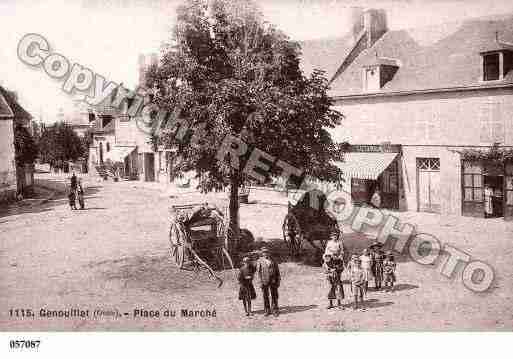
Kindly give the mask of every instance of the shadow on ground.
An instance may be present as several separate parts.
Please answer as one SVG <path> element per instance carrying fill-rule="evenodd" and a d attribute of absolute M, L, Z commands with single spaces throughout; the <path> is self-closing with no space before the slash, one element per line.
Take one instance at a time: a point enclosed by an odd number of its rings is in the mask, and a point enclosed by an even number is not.
<path fill-rule="evenodd" d="M 144 288 L 145 290 L 167 294 L 175 294 L 179 291 L 189 289 L 200 289 L 209 286 L 213 288 L 217 287 L 217 281 L 210 278 L 206 270 L 180 270 L 172 261 L 170 255 L 164 255 L 160 256 L 136 256 L 98 262 L 91 262 L 87 266 L 98 271 L 102 277 L 108 280 L 118 280 L 124 288 Z M 221 278 L 225 284 L 236 282 L 236 273 L 231 270 L 215 272 Z"/>
<path fill-rule="evenodd" d="M 292 314 L 293 313 L 302 312 L 314 309 L 318 307 L 317 305 L 300 305 L 296 306 L 280 306 L 279 311 L 280 315 Z M 259 310 L 252 312 L 255 314 L 265 314 L 265 310 L 261 309 L 263 310 Z"/>

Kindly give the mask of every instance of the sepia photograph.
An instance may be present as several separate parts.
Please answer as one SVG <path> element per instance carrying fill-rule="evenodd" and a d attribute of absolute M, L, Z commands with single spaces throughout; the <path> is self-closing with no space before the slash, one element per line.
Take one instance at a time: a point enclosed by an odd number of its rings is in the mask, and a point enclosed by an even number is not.
<path fill-rule="evenodd" d="M 9 351 L 37 351 L 42 342 L 30 332 L 312 332 L 319 333 L 364 332 L 513 332 L 513 2 L 506 0 L 88 0 L 0 0 L 0 250 L 0 332 L 26 334 L 6 336 Z"/>

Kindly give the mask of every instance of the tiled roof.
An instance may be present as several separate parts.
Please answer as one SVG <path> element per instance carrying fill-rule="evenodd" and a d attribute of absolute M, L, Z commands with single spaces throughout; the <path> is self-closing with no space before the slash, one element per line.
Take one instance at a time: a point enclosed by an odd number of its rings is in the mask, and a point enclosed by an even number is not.
<path fill-rule="evenodd" d="M 14 117 L 14 119 L 23 120 L 31 120 L 32 116 L 23 108 L 7 90 L 0 86 L 0 117 Z"/>
<path fill-rule="evenodd" d="M 303 71 L 308 75 L 312 73 L 314 69 L 320 69 L 326 71 L 326 76 L 328 80 L 334 75 L 353 46 L 352 41 L 352 36 L 348 35 L 338 38 L 332 38 L 311 40 L 300 42 L 302 55 L 301 58 L 301 66 Z"/>
<path fill-rule="evenodd" d="M 1 93 L 0 92 L 0 118 L 12 118 L 14 115 L 9 106 L 6 99 L 5 100 Z"/>
<path fill-rule="evenodd" d="M 487 86 L 481 80 L 481 52 L 489 50 L 491 45 L 498 46 L 505 43 L 513 43 L 513 14 L 473 19 L 458 23 L 451 23 L 424 28 L 389 31 L 370 48 L 362 51 L 347 68 L 332 81 L 330 95 L 335 96 L 360 95 L 364 94 L 362 80 L 362 67 L 375 61 L 376 57 L 394 60 L 399 66 L 398 70 L 390 81 L 381 89 L 379 93 L 430 90 L 450 88 Z M 318 67 L 332 71 L 334 60 L 331 56 L 327 58 L 320 53 L 317 57 Z M 495 84 L 513 84 L 513 71 L 510 71 L 501 82 L 494 81 Z M 337 58 L 340 64 L 347 55 L 342 50 Z M 311 54 L 313 50 L 303 49 L 304 54 Z M 498 32 L 499 44 L 495 41 Z M 305 59 L 307 64 L 310 60 Z"/>

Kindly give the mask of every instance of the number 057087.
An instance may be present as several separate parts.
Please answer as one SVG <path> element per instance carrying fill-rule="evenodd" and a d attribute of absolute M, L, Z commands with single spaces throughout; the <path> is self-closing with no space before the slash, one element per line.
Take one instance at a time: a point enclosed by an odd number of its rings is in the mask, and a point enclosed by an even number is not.
<path fill-rule="evenodd" d="M 11 349 L 36 349 L 38 348 L 40 344 L 40 340 L 10 340 L 10 344 L 9 344 Z"/>

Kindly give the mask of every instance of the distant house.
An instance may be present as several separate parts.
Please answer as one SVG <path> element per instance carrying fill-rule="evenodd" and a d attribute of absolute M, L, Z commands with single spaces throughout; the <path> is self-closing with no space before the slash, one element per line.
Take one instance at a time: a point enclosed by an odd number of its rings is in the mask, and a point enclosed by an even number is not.
<path fill-rule="evenodd" d="M 143 181 L 152 181 L 168 182 L 172 180 L 170 172 L 170 165 L 173 152 L 160 147 L 156 148 L 151 144 L 149 124 L 152 116 L 147 107 L 135 117 L 130 115 L 128 108 L 134 99 L 126 97 L 119 109 L 108 105 L 99 107 L 94 110 L 93 142 L 90 147 L 89 158 L 90 171 L 93 167 L 99 169 L 108 161 L 123 164 L 123 176 L 129 178 L 136 178 Z M 158 61 L 156 54 L 139 56 L 139 88 L 143 91 L 146 73 L 148 66 Z M 115 90 L 110 97 L 115 98 L 118 94 Z M 146 95 L 145 101 L 149 101 L 150 95 Z"/>
<path fill-rule="evenodd" d="M 11 92 L 0 86 L 0 202 L 6 202 L 14 199 L 18 190 L 22 191 L 30 189 L 33 184 L 33 164 L 28 164 L 23 167 L 16 167 L 15 158 L 14 135 L 14 128 L 16 124 L 20 124 L 30 129 L 32 116 L 17 102 L 17 97 L 15 93 Z"/>
<path fill-rule="evenodd" d="M 390 31 L 387 26 L 387 14 L 382 10 L 371 9 L 366 11 L 355 9 L 352 33 L 337 39 L 319 40 L 303 42 L 303 70 L 310 72 L 315 68 L 325 70 L 331 85 L 330 95 L 334 99 L 335 107 L 344 114 L 343 124 L 332 132 L 337 141 L 350 143 L 344 162 L 339 164 L 346 176 L 345 189 L 350 191 L 355 202 L 367 202 L 378 187 L 385 208 L 481 217 L 485 216 L 485 186 L 493 189 L 494 215 L 513 220 L 513 164 L 494 165 L 480 161 L 465 161 L 461 154 L 470 149 L 485 151 L 497 143 L 502 148 L 511 148 L 513 144 L 513 15 L 472 19 L 459 23 L 450 23 L 427 28 Z"/>

